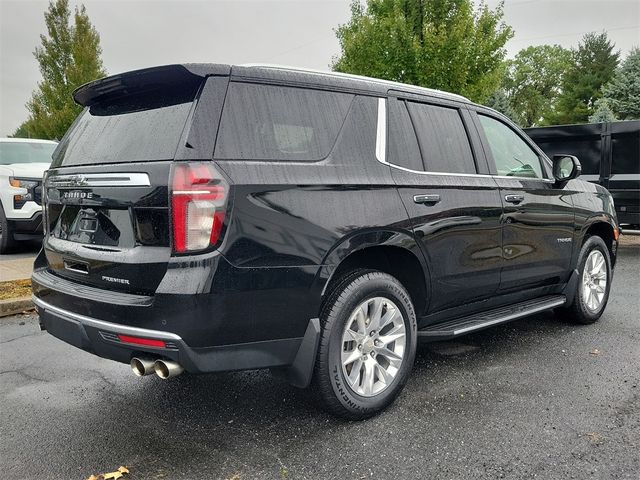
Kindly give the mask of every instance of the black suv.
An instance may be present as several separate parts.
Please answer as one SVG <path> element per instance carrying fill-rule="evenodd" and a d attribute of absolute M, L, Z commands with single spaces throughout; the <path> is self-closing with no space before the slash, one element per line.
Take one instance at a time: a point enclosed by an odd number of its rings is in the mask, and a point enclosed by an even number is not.
<path fill-rule="evenodd" d="M 619 232 L 611 195 L 603 187 L 576 179 L 581 167 L 575 156 L 557 155 L 551 163 L 539 148 L 504 116 L 457 95 L 368 78 L 265 66 L 197 65 L 150 68 L 105 78 L 78 88 L 73 98 L 85 108 L 56 149 L 52 166 L 45 176 L 45 239 L 31 279 L 42 327 L 64 341 L 105 358 L 128 363 L 137 375 L 157 374 L 164 379 L 178 374 L 268 368 L 300 388 L 313 384 L 330 412 L 349 418 L 366 418 L 391 403 L 408 379 L 419 340 L 446 339 L 552 308 L 580 324 L 596 322 L 608 300 Z"/>

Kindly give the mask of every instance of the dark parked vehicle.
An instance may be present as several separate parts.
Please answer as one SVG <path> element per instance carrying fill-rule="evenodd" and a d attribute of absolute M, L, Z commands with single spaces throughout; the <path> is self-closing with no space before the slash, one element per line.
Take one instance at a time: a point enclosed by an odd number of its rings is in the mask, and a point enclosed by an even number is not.
<path fill-rule="evenodd" d="M 580 158 L 583 179 L 602 185 L 609 190 L 614 200 L 618 219 L 621 224 L 629 224 L 635 227 L 640 226 L 640 121 L 622 121 L 617 122 L 577 125 L 565 125 L 525 129 L 526 133 L 532 138 L 549 157 L 562 153 L 574 154 Z"/>
<path fill-rule="evenodd" d="M 85 108 L 56 150 L 52 167 L 45 176 L 46 234 L 33 274 L 34 299 L 44 328 L 62 340 L 103 357 L 131 364 L 136 375 L 157 374 L 164 379 L 178 374 L 268 368 L 300 388 L 313 384 L 330 412 L 353 419 L 369 417 L 391 403 L 406 382 L 414 360 L 417 341 L 446 339 L 549 309 L 562 309 L 563 315 L 579 323 L 594 323 L 603 313 L 609 294 L 619 231 L 611 196 L 603 187 L 577 179 L 581 165 L 575 157 L 561 154 L 550 162 L 540 149 L 504 116 L 457 95 L 362 77 L 261 66 L 177 65 L 136 71 L 106 78 L 78 88 L 73 98 Z"/>

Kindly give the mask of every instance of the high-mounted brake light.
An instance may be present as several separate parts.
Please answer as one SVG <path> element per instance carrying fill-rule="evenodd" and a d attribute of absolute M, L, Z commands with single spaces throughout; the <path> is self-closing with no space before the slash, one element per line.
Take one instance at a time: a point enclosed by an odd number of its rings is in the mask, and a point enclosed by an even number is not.
<path fill-rule="evenodd" d="M 173 238 L 173 250 L 178 253 L 201 250 L 218 243 L 224 222 L 228 189 L 228 185 L 217 171 L 208 163 L 187 162 L 174 164 L 172 172 L 172 186 L 171 195 Z"/>

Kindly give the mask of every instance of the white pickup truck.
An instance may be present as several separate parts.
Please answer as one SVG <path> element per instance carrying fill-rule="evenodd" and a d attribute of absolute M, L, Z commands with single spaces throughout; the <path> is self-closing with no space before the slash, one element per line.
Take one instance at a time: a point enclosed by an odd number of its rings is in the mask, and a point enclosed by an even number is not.
<path fill-rule="evenodd" d="M 49 167 L 52 160 L 51 156 L 57 145 L 55 141 L 43 140 L 8 138 L 0 138 L 0 255 L 9 252 L 18 240 L 36 238 L 42 235 L 42 209 L 41 202 L 43 174 Z"/>

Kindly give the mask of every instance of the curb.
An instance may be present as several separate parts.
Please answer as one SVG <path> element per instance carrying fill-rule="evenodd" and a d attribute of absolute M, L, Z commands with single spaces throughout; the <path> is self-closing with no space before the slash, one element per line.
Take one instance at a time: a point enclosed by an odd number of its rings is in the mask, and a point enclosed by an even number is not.
<path fill-rule="evenodd" d="M 22 297 L 4 300 L 0 300 L 0 318 L 20 313 L 26 310 L 33 309 L 34 305 L 32 301 L 31 296 Z"/>

